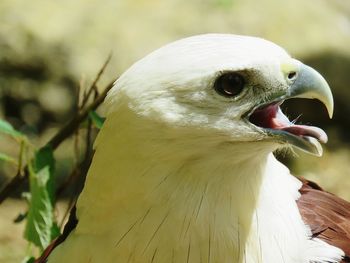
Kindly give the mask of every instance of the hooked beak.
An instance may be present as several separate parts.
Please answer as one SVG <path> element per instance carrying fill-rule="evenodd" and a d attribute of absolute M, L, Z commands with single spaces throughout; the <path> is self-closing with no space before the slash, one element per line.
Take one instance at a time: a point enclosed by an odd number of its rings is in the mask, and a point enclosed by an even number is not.
<path fill-rule="evenodd" d="M 254 108 L 248 115 L 248 120 L 254 125 L 261 129 L 271 137 L 283 142 L 288 143 L 304 151 L 320 157 L 323 151 L 320 142 L 326 143 L 328 139 L 326 133 L 320 128 L 311 126 L 294 124 L 283 114 L 279 106 L 283 103 L 284 100 L 292 98 L 299 98 L 316 99 L 324 104 L 328 112 L 329 117 L 332 118 L 334 106 L 332 93 L 329 86 L 325 80 L 317 71 L 310 67 L 299 62 L 294 81 L 290 85 L 289 89 L 286 90 L 285 94 L 279 94 L 278 97 L 268 102 Z"/>
<path fill-rule="evenodd" d="M 330 88 L 328 84 L 321 74 L 312 68 L 306 65 L 301 63 L 299 69 L 298 75 L 294 82 L 289 89 L 289 93 L 285 98 L 299 98 L 316 99 L 324 104 L 328 112 L 329 117 L 332 118 L 334 109 L 334 105 L 332 93 Z"/>

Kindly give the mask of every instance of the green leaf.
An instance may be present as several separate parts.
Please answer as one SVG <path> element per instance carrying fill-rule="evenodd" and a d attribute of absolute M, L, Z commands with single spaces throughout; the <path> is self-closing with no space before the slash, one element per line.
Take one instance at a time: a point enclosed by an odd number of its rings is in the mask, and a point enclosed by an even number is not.
<path fill-rule="evenodd" d="M 89 114 L 89 116 L 95 126 L 99 129 L 101 129 L 105 120 L 105 118 L 104 118 L 99 115 L 94 111 L 90 111 Z"/>
<path fill-rule="evenodd" d="M 55 165 L 55 161 L 53 153 L 53 149 L 49 146 L 48 146 L 41 148 L 36 154 L 34 159 L 33 166 L 35 171 L 38 172 L 44 168 L 49 166 L 49 176 L 50 174 L 47 184 L 47 189 L 52 204 L 54 204 L 54 200 L 55 184 L 54 186 L 55 181 L 53 175 L 54 175 Z"/>
<path fill-rule="evenodd" d="M 51 229 L 51 238 L 52 240 L 59 236 L 61 233 L 60 234 L 60 229 L 58 225 L 56 224 L 58 223 L 54 223 Z"/>
<path fill-rule="evenodd" d="M 50 243 L 51 239 L 51 228 L 53 224 L 53 208 L 47 189 L 47 183 L 49 179 L 49 167 L 46 167 L 37 173 L 32 169 L 34 168 L 29 168 L 30 185 L 32 196 L 28 212 L 27 222 L 24 235 L 27 240 L 33 243 L 41 249 L 43 249 Z"/>
<path fill-rule="evenodd" d="M 8 154 L 0 153 L 0 160 L 3 161 L 11 163 L 15 165 L 17 165 L 17 160 L 12 157 L 7 155 Z"/>
<path fill-rule="evenodd" d="M 24 136 L 23 134 L 13 128 L 13 126 L 8 122 L 4 120 L 0 119 L 0 132 L 7 134 L 15 138 L 20 138 L 21 140 Z"/>
<path fill-rule="evenodd" d="M 53 183 L 54 161 L 52 149 L 50 147 L 46 147 L 39 150 L 36 154 L 32 163 L 30 163 L 28 167 L 29 171 L 29 181 L 31 198 L 28 211 L 26 228 L 25 229 L 24 235 L 27 240 L 37 246 L 42 250 L 47 247 L 52 240 L 57 227 L 54 221 L 54 187 Z"/>
<path fill-rule="evenodd" d="M 39 171 L 47 166 L 50 168 L 50 173 L 53 173 L 55 164 L 54 156 L 53 155 L 53 151 L 52 147 L 48 146 L 41 148 L 36 154 L 34 159 L 33 166 L 35 170 L 35 171 Z"/>

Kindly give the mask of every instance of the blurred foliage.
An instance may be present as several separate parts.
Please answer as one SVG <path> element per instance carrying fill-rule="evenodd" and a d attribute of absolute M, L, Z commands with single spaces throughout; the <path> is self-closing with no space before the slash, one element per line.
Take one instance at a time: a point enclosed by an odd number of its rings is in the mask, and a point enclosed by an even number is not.
<path fill-rule="evenodd" d="M 55 188 L 54 171 L 55 161 L 53 155 L 53 151 L 51 147 L 44 147 L 36 152 L 32 160 L 28 162 L 29 180 L 29 193 L 24 193 L 29 205 L 28 212 L 14 220 L 19 222 L 26 218 L 26 227 L 24 233 L 24 237 L 31 243 L 37 246 L 42 251 L 56 237 L 60 234 L 60 230 L 55 222 L 54 213 L 55 200 L 54 199 Z M 27 137 L 22 133 L 14 129 L 12 125 L 4 120 L 0 120 L 0 133 L 4 133 L 16 140 L 21 150 L 20 151 L 17 159 L 0 152 L 0 156 L 3 156 L 2 160 L 16 166 L 19 175 L 23 175 L 25 172 L 24 170 L 25 160 L 29 160 L 31 155 L 30 150 L 32 148 Z M 29 250 L 29 261 L 31 258 L 32 252 Z"/>
<path fill-rule="evenodd" d="M 0 135 L 0 185 L 22 167 L 23 159 L 35 158 L 35 151 L 47 142 L 57 130 L 74 114 L 80 97 L 109 52 L 114 54 L 106 73 L 106 80 L 114 78 L 138 59 L 158 47 L 176 39 L 195 34 L 215 32 L 253 35 L 266 38 L 284 47 L 294 56 L 317 69 L 328 81 L 333 90 L 335 99 L 335 112 L 333 120 L 328 120 L 326 112 L 320 103 L 311 101 L 287 101 L 283 109 L 294 119 L 302 113 L 299 121 L 325 128 L 330 138 L 324 157 L 319 159 L 302 154 L 300 158 L 288 156 L 284 159 L 295 174 L 302 175 L 318 182 L 328 190 L 337 193 L 350 201 L 349 181 L 350 167 L 349 135 L 350 125 L 350 90 L 350 1 L 338 0 L 295 0 L 291 1 L 269 0 L 192 0 L 139 0 L 133 1 L 99 0 L 63 0 L 59 1 L 45 0 L 28 1 L 20 0 L 1 0 L 0 5 L 0 119 L 6 119 L 10 124 L 0 121 L 0 130 L 8 135 Z M 86 139 L 86 132 L 81 132 L 73 139 L 68 140 L 55 151 L 56 170 L 51 172 L 60 183 L 65 182 L 79 158 L 84 158 L 85 150 L 81 145 Z M 0 262 L 18 262 L 25 254 L 17 252 L 18 256 L 3 252 L 1 246 L 8 251 L 7 240 L 0 241 Z M 90 120 L 83 125 L 100 127 L 104 121 L 96 114 L 90 111 Z M 46 188 L 44 180 L 44 209 L 49 209 L 51 191 Z M 41 170 L 33 167 L 31 184 L 38 184 Z M 33 152 L 28 156 L 23 156 L 25 145 Z M 80 95 L 77 86 L 82 88 Z M 75 145 L 77 141 L 81 149 Z M 30 218 L 36 218 L 33 213 Z"/>
<path fill-rule="evenodd" d="M 95 137 L 92 128 L 92 123 L 99 128 L 103 126 L 104 119 L 97 114 L 94 110 L 90 110 L 93 104 L 99 105 L 103 100 L 108 90 L 107 88 L 104 93 L 100 94 L 95 90 L 96 84 L 103 71 L 103 67 L 89 90 L 83 98 L 81 104 L 78 105 L 80 109 L 74 116 L 83 116 L 78 118 L 74 117 L 72 122 L 68 123 L 43 147 L 37 150 L 31 144 L 27 136 L 13 128 L 11 124 L 6 121 L 0 119 L 0 133 L 6 134 L 13 139 L 19 144 L 20 150 L 17 158 L 8 155 L 0 152 L 1 160 L 16 167 L 17 173 L 0 192 L 0 204 L 14 191 L 16 191 L 27 179 L 29 183 L 28 191 L 22 191 L 22 197 L 25 198 L 28 204 L 27 212 L 21 213 L 14 219 L 14 223 L 19 223 L 25 220 L 26 224 L 24 232 L 24 237 L 29 243 L 27 253 L 23 262 L 34 262 L 34 258 L 39 255 L 35 253 L 37 249 L 33 250 L 32 243 L 42 253 L 47 246 L 62 232 L 57 223 L 55 215 L 56 197 L 56 193 L 60 194 L 66 186 L 74 186 L 75 190 L 71 195 L 70 203 L 66 211 L 67 215 L 82 187 L 92 156 L 92 142 Z M 84 121 L 88 123 L 86 128 L 87 132 L 84 156 L 81 161 L 79 160 L 74 168 L 72 173 L 68 176 L 68 181 L 60 184 L 55 179 L 55 171 L 56 161 L 54 157 L 54 151 L 60 143 L 74 133 L 79 134 L 80 123 Z M 88 107 L 84 107 L 95 89 L 94 100 Z M 78 140 L 76 135 L 75 145 L 79 151 Z M 80 159 L 78 155 L 74 157 Z M 69 124 L 73 122 L 73 126 Z"/>

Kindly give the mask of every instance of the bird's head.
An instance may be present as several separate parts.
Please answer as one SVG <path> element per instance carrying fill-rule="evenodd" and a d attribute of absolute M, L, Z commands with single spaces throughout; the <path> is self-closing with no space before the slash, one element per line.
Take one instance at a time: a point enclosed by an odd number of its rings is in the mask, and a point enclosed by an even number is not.
<path fill-rule="evenodd" d="M 218 136 L 223 140 L 231 142 L 266 142 L 277 147 L 290 144 L 315 155 L 321 155 L 322 149 L 319 142 L 326 143 L 327 135 L 320 128 L 294 124 L 282 113 L 280 106 L 284 100 L 291 98 L 307 98 L 320 100 L 326 107 L 331 117 L 333 112 L 333 99 L 329 86 L 319 73 L 290 56 L 285 50 L 273 43 L 259 38 L 242 36 L 219 34 L 209 34 L 187 38 L 174 42 L 159 49 L 137 62 L 119 78 L 107 99 L 107 103 L 110 107 L 108 112 L 113 112 L 117 107 L 118 103 L 127 102 L 128 107 L 140 116 L 176 127 L 199 131 L 209 135 Z"/>

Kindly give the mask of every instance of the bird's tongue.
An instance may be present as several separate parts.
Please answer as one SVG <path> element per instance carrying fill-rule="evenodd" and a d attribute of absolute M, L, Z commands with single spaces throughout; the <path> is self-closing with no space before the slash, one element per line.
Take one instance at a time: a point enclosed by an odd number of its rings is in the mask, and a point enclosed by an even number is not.
<path fill-rule="evenodd" d="M 328 139 L 327 134 L 321 129 L 317 127 L 304 125 L 296 125 L 289 121 L 289 120 L 283 113 L 279 107 L 281 103 L 271 104 L 262 108 L 260 108 L 254 111 L 249 120 L 254 124 L 259 127 L 277 130 L 282 130 L 297 136 L 305 137 L 309 136 L 314 138 L 323 143 L 326 143 Z"/>
<path fill-rule="evenodd" d="M 298 136 L 308 136 L 316 138 L 318 140 L 323 143 L 327 143 L 328 139 L 328 137 L 326 133 L 321 129 L 317 127 L 313 126 L 299 125 L 291 125 L 293 126 L 286 127 L 281 130 L 283 130 Z"/>

